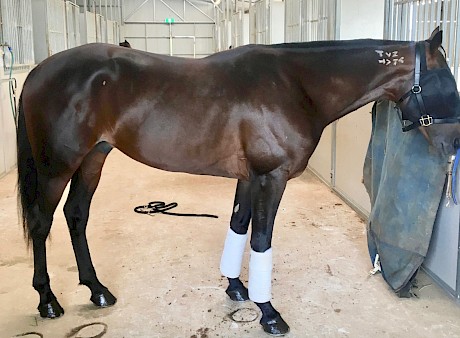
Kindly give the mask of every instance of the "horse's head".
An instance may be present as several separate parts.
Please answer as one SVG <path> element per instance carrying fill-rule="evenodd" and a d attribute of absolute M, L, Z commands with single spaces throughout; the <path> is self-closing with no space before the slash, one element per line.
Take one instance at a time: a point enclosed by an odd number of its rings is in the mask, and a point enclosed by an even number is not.
<path fill-rule="evenodd" d="M 410 90 L 399 99 L 398 106 L 402 112 L 403 132 L 419 127 L 422 133 L 433 146 L 445 154 L 455 154 L 455 145 L 460 139 L 460 100 L 456 83 L 443 55 L 439 50 L 442 42 L 442 32 L 437 28 L 428 40 L 416 43 L 414 82 Z"/>

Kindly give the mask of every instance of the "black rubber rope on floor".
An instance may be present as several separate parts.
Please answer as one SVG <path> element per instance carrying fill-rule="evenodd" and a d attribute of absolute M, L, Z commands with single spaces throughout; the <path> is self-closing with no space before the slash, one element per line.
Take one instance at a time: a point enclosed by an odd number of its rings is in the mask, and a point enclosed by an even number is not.
<path fill-rule="evenodd" d="M 148 203 L 148 205 L 143 205 L 135 207 L 134 210 L 136 213 L 152 215 L 152 214 L 159 213 L 167 215 L 176 216 L 197 217 L 201 217 L 218 218 L 218 215 L 206 214 L 182 213 L 169 212 L 168 210 L 171 210 L 179 205 L 175 202 L 167 204 L 161 201 L 153 201 Z"/>

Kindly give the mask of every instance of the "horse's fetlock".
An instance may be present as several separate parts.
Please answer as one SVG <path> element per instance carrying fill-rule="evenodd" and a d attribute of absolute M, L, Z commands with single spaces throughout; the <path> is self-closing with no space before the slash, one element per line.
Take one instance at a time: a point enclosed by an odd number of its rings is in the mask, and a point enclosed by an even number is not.
<path fill-rule="evenodd" d="M 261 324 L 269 322 L 269 321 L 274 319 L 280 315 L 280 313 L 272 306 L 271 302 L 259 303 L 254 303 L 257 305 L 262 312 L 262 316 L 260 322 Z"/>
<path fill-rule="evenodd" d="M 86 286 L 91 289 L 92 288 L 93 282 L 92 282 L 88 280 L 86 280 L 80 279 L 79 284 L 82 285 Z"/>
<path fill-rule="evenodd" d="M 45 282 L 43 282 L 33 281 L 32 285 L 35 290 L 39 293 L 41 297 L 44 296 L 46 297 L 44 298 L 50 298 L 47 296 L 51 294 L 54 298 L 54 296 L 52 292 L 50 287 L 49 280 Z"/>
<path fill-rule="evenodd" d="M 80 278 L 79 284 L 82 285 L 86 286 L 90 289 L 92 293 L 99 293 L 106 289 L 97 279 L 93 280 L 85 279 Z"/>

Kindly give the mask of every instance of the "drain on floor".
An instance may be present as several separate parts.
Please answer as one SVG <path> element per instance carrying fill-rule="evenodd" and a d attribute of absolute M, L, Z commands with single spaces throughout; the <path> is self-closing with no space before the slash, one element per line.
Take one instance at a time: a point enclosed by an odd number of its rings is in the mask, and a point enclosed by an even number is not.
<path fill-rule="evenodd" d="M 85 324 L 77 327 L 73 329 L 67 334 L 66 338 L 76 337 L 77 338 L 81 337 L 81 338 L 85 337 L 86 338 L 99 338 L 103 336 L 104 336 L 107 331 L 108 327 L 106 323 L 100 322 L 95 322 L 93 323 Z M 83 336 L 75 336 L 79 333 L 82 334 L 81 330 L 85 331 Z"/>
<path fill-rule="evenodd" d="M 258 317 L 258 313 L 256 310 L 249 308 L 242 308 L 234 311 L 228 315 L 231 320 L 238 323 L 242 323 L 251 322 L 255 321 Z"/>

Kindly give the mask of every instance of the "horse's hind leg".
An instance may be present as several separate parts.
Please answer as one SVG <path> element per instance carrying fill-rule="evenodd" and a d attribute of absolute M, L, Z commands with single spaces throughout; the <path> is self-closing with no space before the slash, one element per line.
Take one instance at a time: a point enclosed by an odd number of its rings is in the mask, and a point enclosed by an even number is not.
<path fill-rule="evenodd" d="M 71 179 L 71 184 L 69 194 L 64 207 L 64 212 L 68 225 L 79 272 L 79 276 L 80 284 L 86 285 L 91 291 L 91 300 L 95 305 L 103 307 L 110 306 L 116 303 L 116 299 L 105 286 L 100 283 L 97 277 L 91 259 L 86 236 L 86 228 L 88 220 L 91 200 L 99 182 L 103 165 L 108 154 L 112 148 L 108 143 L 102 142 L 94 147 L 88 155 L 87 154 L 80 166 Z"/>
<path fill-rule="evenodd" d="M 40 196 L 36 201 L 35 205 L 31 208 L 31 221 L 29 224 L 29 234 L 33 247 L 34 264 L 33 287 L 39 294 L 40 298 L 40 302 L 38 307 L 41 317 L 48 318 L 55 318 L 64 314 L 63 308 L 61 307 L 51 289 L 49 276 L 47 271 L 46 248 L 46 240 L 50 231 L 53 219 L 54 212 L 61 197 L 68 180 L 64 178 L 60 177 L 50 179 L 44 175 L 38 174 L 37 179 L 38 190 L 40 191 Z"/>
<path fill-rule="evenodd" d="M 221 264 L 220 268 L 223 275 L 227 277 L 229 282 L 229 286 L 226 290 L 227 295 L 234 301 L 244 301 L 249 300 L 248 291 L 239 278 L 241 270 L 242 261 L 245 247 L 247 240 L 247 234 L 249 225 L 251 218 L 251 199 L 250 182 L 238 180 L 235 196 L 232 216 L 231 217 L 230 226 L 227 235 L 221 260 Z"/>

